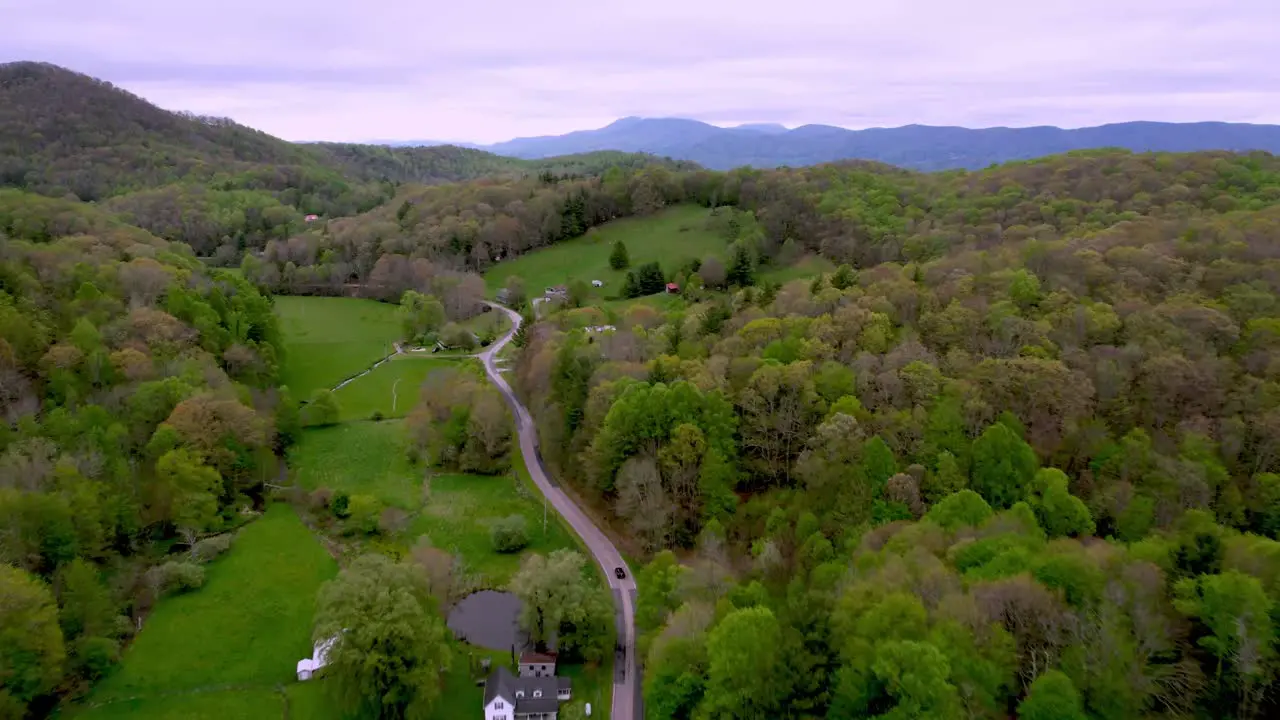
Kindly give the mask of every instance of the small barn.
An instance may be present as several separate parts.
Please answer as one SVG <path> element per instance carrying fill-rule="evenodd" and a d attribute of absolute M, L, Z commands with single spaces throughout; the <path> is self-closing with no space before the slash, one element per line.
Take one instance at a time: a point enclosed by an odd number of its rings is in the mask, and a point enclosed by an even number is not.
<path fill-rule="evenodd" d="M 666 283 L 666 292 L 669 294 L 677 294 L 680 292 L 680 288 L 678 284 L 674 283 Z"/>

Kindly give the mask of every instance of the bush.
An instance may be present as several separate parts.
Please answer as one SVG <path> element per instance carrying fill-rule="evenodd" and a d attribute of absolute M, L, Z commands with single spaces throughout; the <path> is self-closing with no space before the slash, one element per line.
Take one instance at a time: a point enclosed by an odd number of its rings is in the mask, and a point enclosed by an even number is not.
<path fill-rule="evenodd" d="M 513 553 L 524 549 L 529 543 L 526 518 L 522 515 L 511 515 L 494 523 L 491 532 L 491 539 L 495 551 L 501 553 Z"/>
<path fill-rule="evenodd" d="M 309 504 L 312 509 L 328 509 L 334 498 L 334 493 L 331 489 L 322 487 L 311 492 L 309 496 Z"/>
<path fill-rule="evenodd" d="M 401 508 L 393 507 L 388 507 L 382 511 L 378 521 L 378 531 L 387 535 L 392 535 L 401 531 L 406 527 L 409 519 L 408 513 Z"/>
<path fill-rule="evenodd" d="M 205 579 L 205 571 L 203 567 L 190 561 L 168 561 L 147 571 L 146 580 L 154 592 L 156 598 L 162 597 L 169 594 L 178 593 L 200 588 L 203 584 Z"/>
<path fill-rule="evenodd" d="M 332 392 L 326 389 L 317 389 L 313 394 L 310 402 L 302 408 L 301 413 L 304 425 L 316 427 L 336 424 L 340 418 L 340 408 Z"/>
<path fill-rule="evenodd" d="M 73 663 L 76 673 L 92 681 L 104 677 L 118 663 L 120 656 L 120 644 L 116 640 L 100 637 L 82 637 L 76 641 L 73 647 Z"/>
<path fill-rule="evenodd" d="M 340 492 L 334 496 L 330 505 L 330 509 L 334 516 L 340 519 L 344 519 L 350 516 L 350 498 L 346 493 Z"/>
<path fill-rule="evenodd" d="M 382 509 L 382 505 L 378 498 L 370 495 L 356 495 L 350 497 L 349 506 L 349 529 L 365 534 L 372 534 L 378 532 L 379 528 L 378 522 Z"/>
<path fill-rule="evenodd" d="M 370 420 L 374 422 L 378 422 L 382 421 L 385 417 L 382 411 L 376 410 L 370 415 Z"/>
<path fill-rule="evenodd" d="M 231 546 L 233 539 L 233 533 L 226 533 L 206 538 L 195 543 L 191 550 L 191 557 L 198 562 L 206 563 L 226 552 Z"/>
<path fill-rule="evenodd" d="M 449 323 L 440 331 L 440 341 L 447 349 L 464 350 L 474 350 L 477 344 L 477 338 L 471 331 L 464 327 L 455 323 Z"/>

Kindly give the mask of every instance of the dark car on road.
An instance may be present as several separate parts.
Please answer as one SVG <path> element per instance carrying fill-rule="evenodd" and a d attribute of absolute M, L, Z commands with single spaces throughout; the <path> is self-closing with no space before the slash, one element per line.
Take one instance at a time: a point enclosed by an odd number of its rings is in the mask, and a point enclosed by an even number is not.
<path fill-rule="evenodd" d="M 615 567 L 614 574 L 619 579 L 625 579 L 626 575 L 624 568 L 620 567 Z"/>

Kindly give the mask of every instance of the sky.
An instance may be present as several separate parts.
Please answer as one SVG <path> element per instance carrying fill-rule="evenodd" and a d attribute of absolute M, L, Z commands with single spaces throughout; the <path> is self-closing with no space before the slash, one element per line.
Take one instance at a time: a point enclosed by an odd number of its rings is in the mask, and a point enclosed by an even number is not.
<path fill-rule="evenodd" d="M 924 124 L 974 127 L 1048 125 L 1078 127 L 1130 120 L 1280 122 L 1280 0 L 826 0 L 454 0 L 216 0 L 0 0 L 0 60 L 47 61 L 110 81 L 165 108 L 226 117 L 289 140 L 440 140 L 484 143 L 598 127 L 625 116 L 694 118 L 722 126 L 747 122 L 818 123 L 857 128 Z"/>

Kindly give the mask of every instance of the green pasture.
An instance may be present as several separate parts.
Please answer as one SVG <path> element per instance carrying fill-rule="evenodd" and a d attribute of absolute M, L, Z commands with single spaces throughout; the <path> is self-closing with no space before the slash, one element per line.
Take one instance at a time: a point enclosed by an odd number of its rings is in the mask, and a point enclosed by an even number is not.
<path fill-rule="evenodd" d="M 96 686 L 81 715 L 88 718 L 251 717 L 280 716 L 264 710 L 281 699 L 271 688 L 295 681 L 295 661 L 311 654 L 311 632 L 316 594 L 321 584 L 336 574 L 337 565 L 289 506 L 278 504 L 240 530 L 230 551 L 209 565 L 203 588 L 161 601 L 146 620 L 142 630 L 126 652 L 120 669 Z"/>
<path fill-rule="evenodd" d="M 394 351 L 393 343 L 401 336 L 396 306 L 371 300 L 353 298 L 277 296 L 274 300 L 285 342 L 286 353 L 281 374 L 281 383 L 289 387 L 295 399 L 306 400 L 315 389 L 332 387 L 347 378 L 360 372 Z"/>
<path fill-rule="evenodd" d="M 649 216 L 620 219 L 597 227 L 585 236 L 553 245 L 495 265 L 485 275 L 486 283 L 492 292 L 501 289 L 510 275 L 524 278 L 529 296 L 537 297 L 548 286 L 567 285 L 578 279 L 589 284 L 593 280 L 605 281 L 605 287 L 594 290 L 602 297 L 616 296 L 621 290 L 627 270 L 613 270 L 608 263 L 614 242 L 621 241 L 628 247 L 631 269 L 657 260 L 666 272 L 673 272 L 686 261 L 712 254 L 726 255 L 727 243 L 719 236 L 705 228 L 709 209 L 698 206 L 680 204 Z"/>

